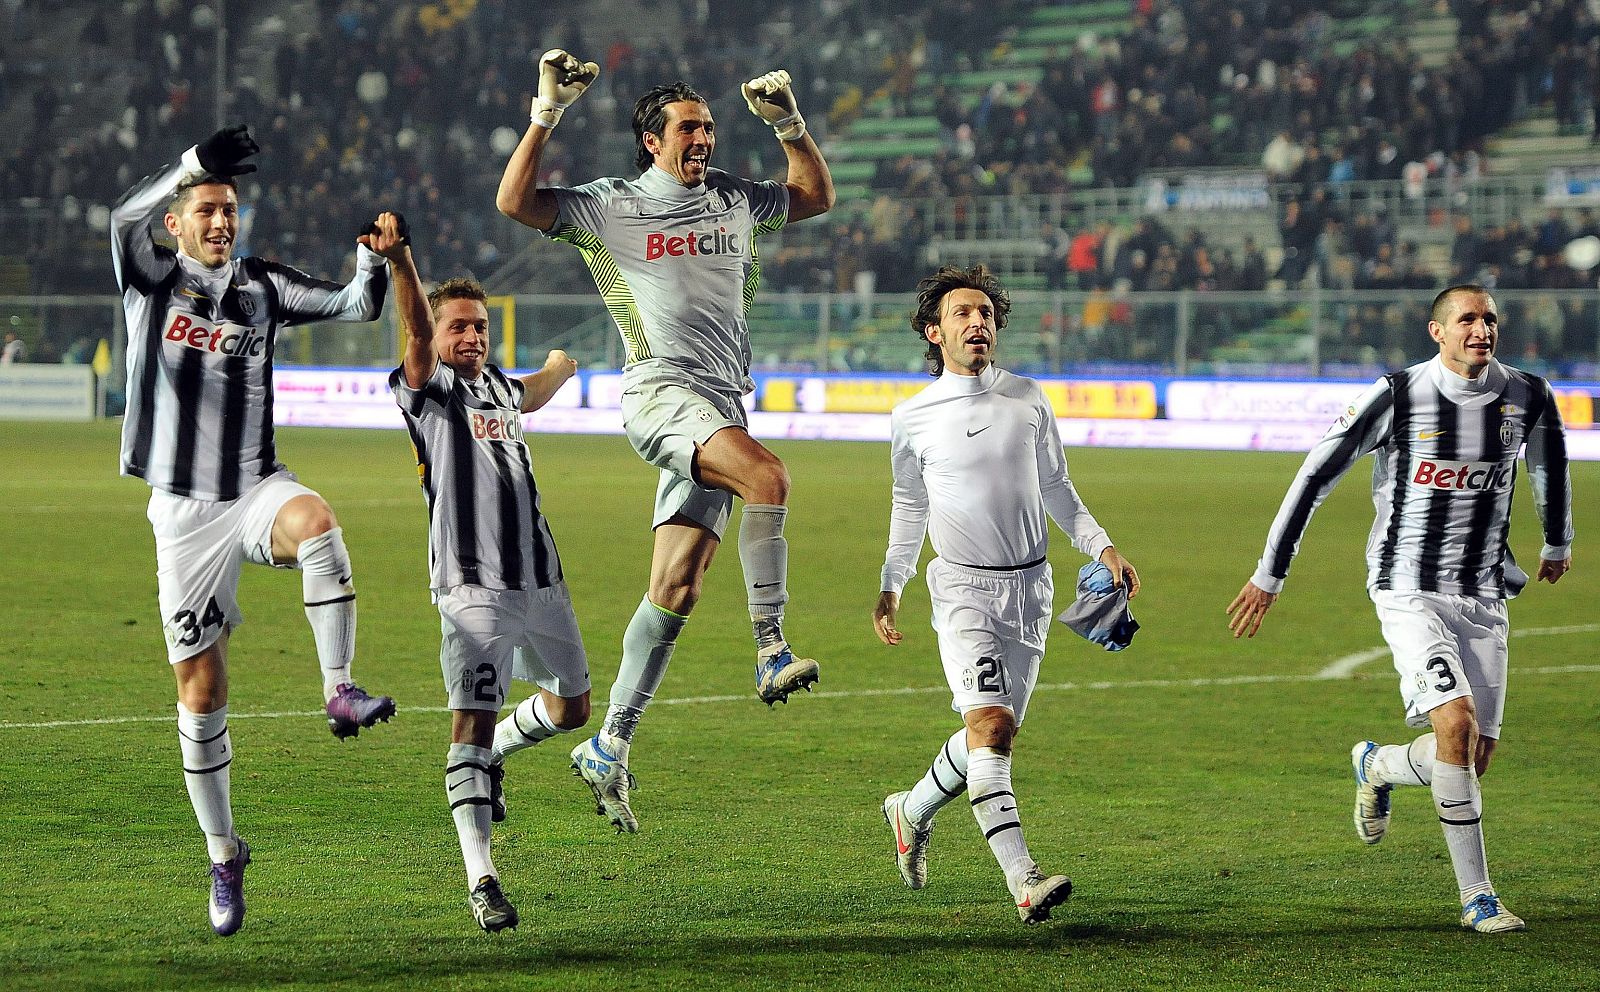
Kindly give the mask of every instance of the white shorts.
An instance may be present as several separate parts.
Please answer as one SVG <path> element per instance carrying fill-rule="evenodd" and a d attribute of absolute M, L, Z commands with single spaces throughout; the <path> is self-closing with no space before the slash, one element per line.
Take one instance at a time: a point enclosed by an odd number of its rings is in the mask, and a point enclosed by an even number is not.
<path fill-rule="evenodd" d="M 937 634 L 942 664 L 953 695 L 952 708 L 960 712 L 998 705 L 1012 710 L 1020 727 L 1038 675 L 1052 615 L 1053 579 L 1048 562 L 1020 571 L 980 570 L 934 558 L 928 565 L 926 577 L 932 603 L 933 626 Z"/>
<path fill-rule="evenodd" d="M 160 608 L 170 664 L 181 662 L 207 649 L 226 631 L 240 625 L 244 618 L 237 601 L 237 588 L 243 561 L 272 566 L 272 526 L 285 503 L 301 495 L 318 495 L 298 482 L 293 473 L 283 470 L 261 480 L 236 499 L 222 502 L 193 499 L 153 488 L 146 513 L 155 535 Z"/>
<path fill-rule="evenodd" d="M 474 585 L 459 585 L 434 593 L 441 617 L 442 636 L 440 657 L 450 710 L 498 710 L 505 701 L 511 677 L 532 682 L 562 698 L 580 697 L 591 688 L 585 652 L 568 590 L 564 582 L 544 589 L 503 590 Z"/>
<path fill-rule="evenodd" d="M 1454 699 L 1472 696 L 1480 735 L 1497 740 L 1500 736 L 1508 665 L 1508 624 L 1506 602 L 1500 599 L 1422 592 L 1402 592 L 1374 589 L 1369 591 L 1399 675 L 1407 725 L 1417 727 L 1429 725 L 1429 711 Z"/>
<path fill-rule="evenodd" d="M 746 413 L 739 397 L 698 386 L 690 376 L 653 372 L 649 377 L 626 383 L 621 399 L 626 434 L 634 449 L 643 459 L 661 469 L 652 523 L 654 529 L 679 514 L 704 526 L 721 539 L 731 512 L 733 497 L 730 492 L 701 486 L 693 478 L 696 449 L 726 427 L 747 427 Z"/>

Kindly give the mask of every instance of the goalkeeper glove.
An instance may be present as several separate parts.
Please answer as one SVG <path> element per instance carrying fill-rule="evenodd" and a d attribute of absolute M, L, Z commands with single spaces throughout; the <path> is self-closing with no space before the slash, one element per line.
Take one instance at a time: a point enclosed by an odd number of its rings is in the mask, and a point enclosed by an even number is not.
<path fill-rule="evenodd" d="M 538 93 L 533 102 L 530 120 L 547 128 L 554 128 L 565 110 L 583 94 L 599 75 L 600 68 L 596 62 L 581 63 L 575 57 L 560 49 L 551 49 L 540 58 L 540 75 Z"/>
<path fill-rule="evenodd" d="M 785 70 L 776 70 L 741 84 L 741 90 L 751 112 L 773 127 L 778 139 L 785 141 L 797 141 L 806 134 L 806 127 L 791 88 L 791 78 Z"/>
<path fill-rule="evenodd" d="M 208 174 L 223 178 L 230 178 L 258 171 L 256 165 L 244 163 L 244 159 L 259 152 L 259 147 L 249 134 L 248 125 L 239 124 L 221 129 L 196 146 L 196 156 L 200 165 Z"/>

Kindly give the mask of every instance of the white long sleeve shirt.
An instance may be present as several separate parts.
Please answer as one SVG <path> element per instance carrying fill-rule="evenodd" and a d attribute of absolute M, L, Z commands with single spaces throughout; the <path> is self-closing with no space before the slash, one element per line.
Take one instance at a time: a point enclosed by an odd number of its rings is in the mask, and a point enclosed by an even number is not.
<path fill-rule="evenodd" d="M 947 562 L 984 568 L 1011 568 L 1044 558 L 1048 541 L 1047 514 L 1082 553 L 1096 559 L 1112 542 L 1082 502 L 1067 475 L 1066 462 L 1053 411 L 1035 381 L 991 367 L 975 377 L 946 372 L 922 392 L 899 405 L 891 414 L 893 495 L 889 540 L 880 589 L 898 594 L 915 573 L 925 534 L 930 536 L 936 553 Z"/>

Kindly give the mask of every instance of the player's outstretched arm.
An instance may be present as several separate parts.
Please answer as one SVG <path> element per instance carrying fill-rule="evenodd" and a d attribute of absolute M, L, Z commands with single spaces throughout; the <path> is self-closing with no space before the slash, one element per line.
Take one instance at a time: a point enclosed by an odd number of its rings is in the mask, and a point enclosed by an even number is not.
<path fill-rule="evenodd" d="M 577 362 L 564 351 L 557 349 L 549 352 L 544 366 L 538 371 L 520 379 L 524 389 L 520 411 L 526 414 L 542 408 L 577 371 Z"/>
<path fill-rule="evenodd" d="M 897 646 L 904 636 L 895 626 L 899 603 L 899 595 L 893 591 L 881 591 L 873 613 L 874 629 L 881 642 L 889 646 Z"/>
<path fill-rule="evenodd" d="M 825 213 L 835 205 L 835 195 L 831 174 L 818 146 L 808 133 L 804 119 L 798 109 L 789 74 L 783 70 L 775 70 L 742 84 L 741 89 L 750 111 L 773 127 L 788 159 L 787 185 L 790 198 L 788 221 L 799 221 Z"/>
<path fill-rule="evenodd" d="M 433 331 L 431 311 L 427 303 L 420 276 L 410 250 L 409 227 L 403 216 L 396 212 L 384 212 L 379 215 L 368 231 L 358 237 L 357 241 L 387 260 L 395 289 L 396 315 L 406 344 L 402 364 L 408 386 L 420 390 L 432 376 L 437 360 L 432 344 Z"/>
<path fill-rule="evenodd" d="M 530 126 L 507 164 L 497 195 L 496 204 L 501 213 L 527 226 L 543 231 L 549 230 L 557 218 L 557 200 L 552 192 L 537 188 L 538 173 L 544 148 L 565 110 L 582 95 L 598 76 L 600 69 L 595 62 L 582 62 L 562 49 L 551 49 L 541 57 L 538 95 L 533 99 Z"/>
<path fill-rule="evenodd" d="M 1133 599 L 1138 593 L 1141 587 L 1140 579 L 1134 566 L 1112 545 L 1103 550 L 1097 559 L 1112 572 L 1114 584 L 1127 586 L 1129 600 Z"/>
<path fill-rule="evenodd" d="M 1254 637 L 1259 630 L 1267 613 L 1278 597 L 1278 594 L 1266 592 L 1252 581 L 1248 581 L 1229 605 L 1227 611 L 1230 617 L 1229 627 L 1236 639 L 1242 636 Z"/>

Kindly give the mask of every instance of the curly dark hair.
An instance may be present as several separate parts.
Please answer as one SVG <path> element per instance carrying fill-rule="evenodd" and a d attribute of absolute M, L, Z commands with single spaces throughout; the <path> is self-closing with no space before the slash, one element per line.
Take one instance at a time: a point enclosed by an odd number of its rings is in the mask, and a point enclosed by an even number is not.
<path fill-rule="evenodd" d="M 431 313 L 437 318 L 439 309 L 444 302 L 457 299 L 474 300 L 487 305 L 487 294 L 480 284 L 470 277 L 454 277 L 439 284 L 427 297 Z"/>
<path fill-rule="evenodd" d="M 632 127 L 636 140 L 635 166 L 641 171 L 648 169 L 654 160 L 646 148 L 643 138 L 646 132 L 661 138 L 666 127 L 666 106 L 676 102 L 693 102 L 708 105 L 708 101 L 694 90 L 687 82 L 679 80 L 670 83 L 656 86 L 644 94 L 636 103 L 632 118 Z"/>
<path fill-rule="evenodd" d="M 1011 305 L 1009 294 L 984 264 L 980 263 L 968 270 L 953 266 L 944 266 L 918 283 L 916 309 L 909 315 L 912 329 L 916 336 L 927 348 L 925 358 L 930 376 L 938 377 L 944 370 L 944 358 L 939 346 L 927 340 L 926 327 L 940 323 L 942 302 L 950 292 L 960 289 L 972 289 L 984 293 L 993 304 L 996 327 L 1002 330 L 1006 325 Z"/>

